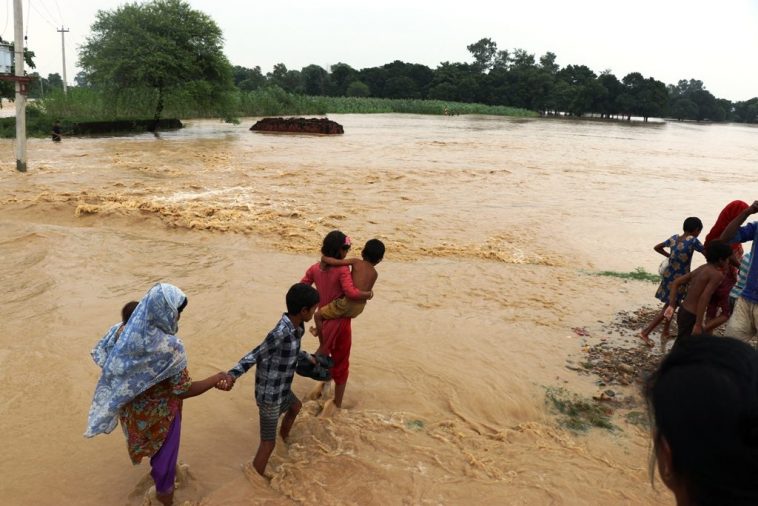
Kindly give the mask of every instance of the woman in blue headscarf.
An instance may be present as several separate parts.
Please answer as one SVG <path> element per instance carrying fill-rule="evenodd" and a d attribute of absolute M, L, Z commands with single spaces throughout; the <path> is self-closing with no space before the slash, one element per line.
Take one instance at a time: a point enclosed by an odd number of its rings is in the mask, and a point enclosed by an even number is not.
<path fill-rule="evenodd" d="M 176 336 L 180 316 L 187 303 L 187 296 L 178 288 L 164 282 L 153 286 L 141 300 L 123 328 L 119 331 L 120 325 L 114 325 L 91 352 L 94 361 L 103 369 L 97 385 L 89 415 L 86 438 L 102 433 L 111 433 L 120 419 L 127 441 L 128 452 L 134 464 L 139 464 L 144 457 L 150 457 L 152 476 L 155 482 L 157 498 L 164 504 L 172 504 L 180 435 L 182 400 L 204 393 L 225 378 L 225 373 L 220 372 L 201 381 L 193 382 L 188 374 L 186 355 L 182 341 Z"/>

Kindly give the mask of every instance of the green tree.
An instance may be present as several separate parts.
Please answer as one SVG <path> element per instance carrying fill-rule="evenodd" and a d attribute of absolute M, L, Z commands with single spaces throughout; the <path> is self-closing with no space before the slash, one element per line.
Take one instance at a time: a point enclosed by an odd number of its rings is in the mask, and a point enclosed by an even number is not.
<path fill-rule="evenodd" d="M 738 102 L 734 104 L 734 120 L 738 122 L 751 123 L 758 123 L 758 96 L 749 100 Z"/>
<path fill-rule="evenodd" d="M 370 95 L 370 90 L 368 86 L 364 83 L 360 81 L 352 81 L 348 86 L 346 90 L 346 96 L 351 97 L 366 97 Z"/>
<path fill-rule="evenodd" d="M 523 49 L 515 48 L 510 58 L 510 69 L 522 69 L 532 67 L 535 65 L 535 54 L 529 53 Z"/>
<path fill-rule="evenodd" d="M 302 93 L 303 89 L 301 72 L 293 70 L 288 70 L 286 66 L 282 63 L 274 64 L 273 71 L 267 74 L 267 78 L 268 82 L 277 86 L 286 92 L 295 93 Z"/>
<path fill-rule="evenodd" d="M 342 63 L 338 63 L 331 66 L 331 72 L 330 77 L 331 87 L 330 94 L 336 96 L 351 96 L 347 92 L 350 85 L 357 80 L 358 72 L 349 65 Z M 359 95 L 363 97 L 368 95 Z"/>
<path fill-rule="evenodd" d="M 669 105 L 669 112 L 670 116 L 680 121 L 685 119 L 692 120 L 696 119 L 698 112 L 698 107 L 692 100 L 682 97 L 676 99 L 673 103 Z"/>
<path fill-rule="evenodd" d="M 248 68 L 240 66 L 233 66 L 233 75 L 234 83 L 241 91 L 253 91 L 263 87 L 266 83 L 266 78 L 262 73 L 260 66 L 256 66 L 253 68 Z"/>
<path fill-rule="evenodd" d="M 166 94 L 187 87 L 203 94 L 202 99 L 211 100 L 211 95 L 222 95 L 232 88 L 232 69 L 222 50 L 222 32 L 216 23 L 207 15 L 191 8 L 189 4 L 181 0 L 154 0 L 141 4 L 125 4 L 112 11 L 99 10 L 89 36 L 80 51 L 79 64 L 96 86 L 116 92 L 128 89 L 153 89 L 156 95 L 155 127 L 160 118 Z"/>
<path fill-rule="evenodd" d="M 617 101 L 618 96 L 623 92 L 623 85 L 614 74 L 607 70 L 602 73 L 598 78 L 598 83 L 605 89 L 605 93 L 596 102 L 597 108 L 595 112 L 599 112 L 603 118 L 618 114 Z"/>
<path fill-rule="evenodd" d="M 408 98 L 416 99 L 421 98 L 415 82 L 411 78 L 404 76 L 400 76 L 398 77 L 391 77 L 386 81 L 384 91 L 384 97 L 393 99 Z"/>
<path fill-rule="evenodd" d="M 47 80 L 47 84 L 49 84 L 49 88 L 56 89 L 63 90 L 63 81 L 61 76 L 57 73 L 48 74 Z"/>
<path fill-rule="evenodd" d="M 315 64 L 312 64 L 303 68 L 300 73 L 302 81 L 303 90 L 306 95 L 316 96 L 325 95 L 329 85 L 329 75 L 325 69 Z"/>
<path fill-rule="evenodd" d="M 474 65 L 480 73 L 492 68 L 494 64 L 498 52 L 496 43 L 489 38 L 483 38 L 475 43 L 468 45 L 467 49 L 472 55 L 475 61 Z"/>
<path fill-rule="evenodd" d="M 84 88 L 92 86 L 90 77 L 85 71 L 79 71 L 74 78 L 74 82 L 76 83 L 76 86 Z"/>
<path fill-rule="evenodd" d="M 560 69 L 556 62 L 557 57 L 555 53 L 549 52 L 540 57 L 540 65 L 542 69 L 551 75 L 555 75 Z"/>
<path fill-rule="evenodd" d="M 359 80 L 367 85 L 370 90 L 370 96 L 377 97 L 383 97 L 385 83 L 388 78 L 388 72 L 386 69 L 379 67 L 372 67 L 361 69 L 359 73 Z"/>

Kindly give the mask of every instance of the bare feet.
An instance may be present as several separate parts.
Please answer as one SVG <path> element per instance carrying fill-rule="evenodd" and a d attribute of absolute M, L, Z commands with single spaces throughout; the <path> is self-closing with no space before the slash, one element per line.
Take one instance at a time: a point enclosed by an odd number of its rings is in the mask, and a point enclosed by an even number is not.
<path fill-rule="evenodd" d="M 640 332 L 639 335 L 645 345 L 649 348 L 653 348 L 654 344 L 652 340 L 644 332 Z"/>
<path fill-rule="evenodd" d="M 325 402 L 322 410 L 318 416 L 320 418 L 331 418 L 340 410 L 336 406 L 333 399 L 330 399 Z"/>
<path fill-rule="evenodd" d="M 252 462 L 245 462 L 241 467 L 243 473 L 248 480 L 251 484 L 256 485 L 267 482 L 267 477 L 258 473 L 254 467 Z"/>
<path fill-rule="evenodd" d="M 325 382 L 317 382 L 313 389 L 305 396 L 305 400 L 316 400 L 325 397 Z"/>

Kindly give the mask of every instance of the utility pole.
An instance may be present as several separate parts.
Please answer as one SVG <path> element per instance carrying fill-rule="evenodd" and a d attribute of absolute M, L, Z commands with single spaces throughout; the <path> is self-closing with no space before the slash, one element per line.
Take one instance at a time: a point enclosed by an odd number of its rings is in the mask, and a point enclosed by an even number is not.
<path fill-rule="evenodd" d="M 27 167 L 26 144 L 26 106 L 25 83 L 17 79 L 15 84 L 16 140 L 16 167 L 19 172 L 26 172 Z M 23 26 L 22 0 L 14 0 L 14 48 L 15 56 L 14 61 L 16 78 L 24 77 L 24 51 Z"/>
<path fill-rule="evenodd" d="M 66 71 L 65 48 L 65 33 L 70 31 L 69 29 L 65 29 L 62 25 L 60 29 L 56 30 L 61 33 L 62 45 L 62 50 L 63 78 L 63 88 L 64 94 L 67 94 L 67 82 Z"/>

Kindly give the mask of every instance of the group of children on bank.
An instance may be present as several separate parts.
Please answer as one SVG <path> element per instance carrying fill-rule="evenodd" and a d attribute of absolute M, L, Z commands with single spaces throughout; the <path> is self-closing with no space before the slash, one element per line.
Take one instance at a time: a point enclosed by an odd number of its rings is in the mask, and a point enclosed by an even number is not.
<path fill-rule="evenodd" d="M 187 296 L 176 286 L 166 283 L 155 284 L 139 302 L 133 301 L 122 308 L 122 321 L 112 326 L 91 352 L 93 359 L 102 370 L 90 409 L 86 437 L 111 432 L 120 420 L 127 442 L 127 449 L 132 462 L 136 465 L 149 456 L 156 497 L 164 505 L 172 505 L 181 427 L 182 401 L 211 389 L 230 390 L 240 376 L 256 364 L 255 397 L 259 412 L 261 442 L 251 466 L 262 476 L 274 447 L 279 418 L 284 415 L 279 433 L 286 441 L 302 403 L 290 388 L 296 371 L 311 378 L 336 381 L 334 405 L 340 408 L 347 381 L 351 340 L 350 319 L 360 314 L 367 300 L 373 297 L 373 286 L 378 276 L 374 267 L 383 259 L 385 247 L 377 238 L 368 241 L 362 251 L 362 259 L 344 259 L 351 247 L 351 239 L 339 231 L 332 231 L 323 239 L 321 261 L 309 268 L 302 280 L 290 287 L 285 297 L 286 311 L 263 341 L 227 372 L 219 372 L 200 381 L 192 381 L 187 369 L 187 359 L 183 343 L 177 336 L 179 319 L 188 302 Z M 318 314 L 317 325 L 310 331 L 320 339 L 317 353 L 310 354 L 300 349 L 305 324 Z"/>
<path fill-rule="evenodd" d="M 647 346 L 654 346 L 649 334 L 662 322 L 661 347 L 664 348 L 669 336 L 669 326 L 675 312 L 677 317 L 676 344 L 693 335 L 708 334 L 727 322 L 726 335 L 748 341 L 756 336 L 756 322 L 758 318 L 758 262 L 753 262 L 758 236 L 758 221 L 743 225 L 750 215 L 758 212 L 758 200 L 751 205 L 739 200 L 730 203 L 724 208 L 702 244 L 698 238 L 703 228 L 701 220 L 695 217 L 689 217 L 684 221 L 682 234 L 674 235 L 654 247 L 655 251 L 666 257 L 660 268 L 661 282 L 655 295 L 665 306 L 639 334 Z M 696 251 L 705 254 L 706 263 L 690 272 L 691 261 Z M 752 241 L 751 251 L 745 253 L 741 243 Z"/>

